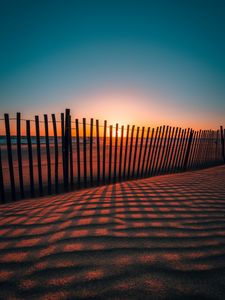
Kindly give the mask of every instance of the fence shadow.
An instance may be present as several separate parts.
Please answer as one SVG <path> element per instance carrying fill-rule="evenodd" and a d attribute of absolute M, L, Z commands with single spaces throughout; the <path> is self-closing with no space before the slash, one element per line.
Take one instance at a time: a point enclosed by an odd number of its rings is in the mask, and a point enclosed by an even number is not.
<path fill-rule="evenodd" d="M 53 298 L 68 299 L 94 298 L 103 299 L 114 298 L 121 299 L 146 298 L 178 299 L 181 294 L 185 297 L 213 298 L 222 299 L 225 291 L 223 283 L 225 272 L 224 258 L 225 252 L 225 225 L 224 221 L 225 205 L 224 165 L 211 169 L 159 177 L 155 178 L 124 182 L 51 197 L 51 202 L 47 197 L 38 201 L 26 200 L 1 206 L 0 215 L 1 252 L 0 261 L 0 274 L 1 294 L 4 299 L 18 297 L 24 299 L 49 299 Z"/>

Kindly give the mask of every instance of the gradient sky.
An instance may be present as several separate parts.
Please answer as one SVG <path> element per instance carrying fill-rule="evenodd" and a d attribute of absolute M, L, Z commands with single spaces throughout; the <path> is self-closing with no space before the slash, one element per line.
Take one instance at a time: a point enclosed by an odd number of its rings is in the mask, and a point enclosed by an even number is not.
<path fill-rule="evenodd" d="M 43 1 L 25 0 L 15 1 L 0 1 L 0 100 L 1 112 L 15 113 L 20 110 L 25 117 L 32 118 L 35 114 L 58 113 L 69 107 L 75 117 L 93 117 L 102 120 L 106 119 L 113 123 L 117 122 L 152 126 L 165 124 L 186 127 L 214 129 L 225 122 L 225 1 L 159 1 L 141 0 L 115 1 L 82 0 L 66 1 Z"/>

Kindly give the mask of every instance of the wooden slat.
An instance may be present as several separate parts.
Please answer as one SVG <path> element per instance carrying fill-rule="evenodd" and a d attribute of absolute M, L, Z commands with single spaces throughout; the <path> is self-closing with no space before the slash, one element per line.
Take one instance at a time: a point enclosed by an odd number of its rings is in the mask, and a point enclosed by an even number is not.
<path fill-rule="evenodd" d="M 49 139 L 48 122 L 48 117 L 45 113 L 44 115 L 44 119 L 45 133 L 45 138 L 46 150 L 47 166 L 47 170 L 48 186 L 48 194 L 50 195 L 52 193 L 51 180 L 51 163 L 50 150 Z"/>
<path fill-rule="evenodd" d="M 202 168 L 204 166 L 206 157 L 207 146 L 208 138 L 208 130 L 205 130 L 204 146 L 203 148 L 202 157 Z"/>
<path fill-rule="evenodd" d="M 141 177 L 145 176 L 144 175 L 144 170 L 145 166 L 147 163 L 147 157 L 146 159 L 147 149 L 149 137 L 150 127 L 148 127 L 147 134 L 145 142 L 144 151 L 142 163 L 141 173 Z"/>
<path fill-rule="evenodd" d="M 99 120 L 96 120 L 96 133 L 97 149 L 97 183 L 99 186 L 100 182 L 100 143 L 99 128 Z"/>
<path fill-rule="evenodd" d="M 218 157 L 219 143 L 219 130 L 216 131 L 215 146 L 215 159 L 217 163 L 218 161 Z"/>
<path fill-rule="evenodd" d="M 218 149 L 219 135 L 219 130 L 216 130 L 215 135 L 215 151 L 214 149 L 215 153 L 215 160 L 217 164 L 218 161 L 218 155 L 217 157 Z"/>
<path fill-rule="evenodd" d="M 159 150 L 159 144 L 162 130 L 162 126 L 160 126 L 158 134 L 159 135 L 155 137 L 156 143 L 155 142 L 154 147 L 153 151 L 154 150 L 152 158 L 152 163 L 153 161 L 152 168 L 150 170 L 150 174 L 151 176 L 154 175 L 156 167 L 157 161 L 157 154 Z"/>
<path fill-rule="evenodd" d="M 208 165 L 211 165 L 212 164 L 213 150 L 214 133 L 214 131 L 212 130 L 210 130 L 210 138 L 209 143 L 208 158 Z"/>
<path fill-rule="evenodd" d="M 105 119 L 104 124 L 104 129 L 103 144 L 103 154 L 102 169 L 102 183 L 105 184 L 106 182 L 105 170 L 106 168 L 106 146 L 107 130 L 107 122 Z"/>
<path fill-rule="evenodd" d="M 208 137 L 208 130 L 205 130 L 204 146 L 203 148 L 202 157 L 202 167 L 204 167 L 206 156 L 207 147 Z"/>
<path fill-rule="evenodd" d="M 215 131 L 214 140 L 214 160 L 217 165 L 217 154 L 216 156 L 217 150 L 217 144 L 218 134 L 218 130 Z"/>
<path fill-rule="evenodd" d="M 175 131 L 175 127 L 171 128 L 170 126 L 170 131 L 171 133 L 169 135 L 168 147 L 166 155 L 165 163 L 164 168 L 164 173 L 167 173 L 169 169 L 169 165 L 171 152 L 172 144 L 174 136 Z M 171 131 L 172 129 L 172 133 Z"/>
<path fill-rule="evenodd" d="M 179 158 L 178 159 L 178 168 L 180 172 L 182 169 L 182 164 L 184 161 L 184 159 L 188 143 L 188 139 L 190 134 L 190 127 L 189 129 L 185 129 L 184 132 L 182 139 L 183 140 L 181 146 L 180 145 L 181 150 L 181 154 Z M 194 142 L 193 138 L 194 136 L 194 132 L 193 130 L 193 134 L 191 146 L 188 160 L 188 163 L 189 164 L 191 157 L 192 151 L 193 146 L 194 148 Z M 187 169 L 188 167 L 188 165 L 187 164 Z"/>
<path fill-rule="evenodd" d="M 3 173 L 2 162 L 1 147 L 0 148 L 0 203 L 5 203 L 5 190 L 4 186 Z"/>
<path fill-rule="evenodd" d="M 30 120 L 26 120 L 26 127 L 27 141 L 28 149 L 29 167 L 30 185 L 30 195 L 32 199 L 35 195 L 34 190 L 34 183 L 33 166 L 33 160 L 32 147 L 30 131 Z"/>
<path fill-rule="evenodd" d="M 166 164 L 168 157 L 169 149 L 171 134 L 171 129 L 172 129 L 169 125 L 168 133 L 166 134 L 165 141 L 165 151 L 164 149 L 165 153 L 163 159 L 162 168 L 161 173 L 165 173 L 166 171 Z"/>
<path fill-rule="evenodd" d="M 71 189 L 73 189 L 74 183 L 73 166 L 73 149 L 72 132 L 72 126 L 71 117 L 69 114 L 69 167 L 70 173 L 69 171 L 70 175 L 70 185 Z"/>
<path fill-rule="evenodd" d="M 204 150 L 205 143 L 205 139 L 206 131 L 204 130 L 203 129 L 200 141 L 199 153 L 198 160 L 198 167 L 201 167 L 202 165 L 202 161 Z"/>
<path fill-rule="evenodd" d="M 67 191 L 68 191 L 69 179 L 69 139 L 70 121 L 70 109 L 66 109 L 65 112 L 65 127 L 64 148 L 64 164 L 65 162 L 64 170 L 65 174 L 64 181 L 64 190 Z"/>
<path fill-rule="evenodd" d="M 18 111 L 16 119 L 17 123 L 17 149 L 18 167 L 19 177 L 20 193 L 20 197 L 22 200 L 25 196 L 24 191 L 23 174 L 22 160 L 21 143 L 21 115 Z"/>
<path fill-rule="evenodd" d="M 110 127 L 110 138 L 109 153 L 109 161 L 108 176 L 108 181 L 110 184 L 111 180 L 111 173 L 112 157 L 112 132 L 113 128 L 111 124 Z"/>
<path fill-rule="evenodd" d="M 163 136 L 163 144 L 162 149 L 161 156 L 159 164 L 159 168 L 158 173 L 159 174 L 163 173 L 163 166 L 166 158 L 167 146 L 167 142 L 168 134 L 169 126 L 166 126 L 166 129 L 165 136 Z"/>
<path fill-rule="evenodd" d="M 126 136 L 126 142 L 125 146 L 124 161 L 123 175 L 123 179 L 125 179 L 127 176 L 126 169 L 127 171 L 127 158 L 128 150 L 129 134 L 129 125 L 127 125 Z"/>
<path fill-rule="evenodd" d="M 65 189 L 65 176 L 66 178 L 65 171 L 65 117 L 64 113 L 61 113 L 61 138 L 62 154 L 62 163 L 63 177 L 63 181 L 64 191 Z"/>
<path fill-rule="evenodd" d="M 215 141 L 214 142 L 215 144 L 214 149 L 215 147 L 214 152 L 214 156 L 215 162 L 217 162 L 217 158 L 218 144 L 219 136 L 219 132 L 220 131 L 216 130 L 215 135 Z"/>
<path fill-rule="evenodd" d="M 152 128 L 152 132 L 151 134 L 149 146 L 148 151 L 146 167 L 145 172 L 145 176 L 148 176 L 150 173 L 151 167 L 153 160 L 152 161 L 153 150 L 155 149 L 153 149 L 155 142 L 155 138 L 154 134 L 155 130 L 156 129 Z M 157 126 L 156 131 L 156 137 L 158 134 L 158 129 L 159 129 Z"/>
<path fill-rule="evenodd" d="M 138 144 L 139 136 L 139 132 L 140 128 L 138 126 L 137 129 L 135 143 L 134 153 L 133 160 L 132 176 L 133 179 L 135 176 L 135 172 L 136 160 L 137 152 Z"/>
<path fill-rule="evenodd" d="M 89 147 L 90 145 L 89 151 L 90 149 L 89 155 L 90 171 L 90 184 L 93 185 L 93 118 L 91 118 L 90 121 L 90 140 Z"/>
<path fill-rule="evenodd" d="M 55 162 L 55 192 L 57 193 L 59 192 L 59 188 L 58 173 L 58 139 L 57 132 L 56 119 L 55 114 L 52 114 L 53 131 L 54 137 L 54 146 Z"/>
<path fill-rule="evenodd" d="M 114 183 L 116 182 L 117 178 L 117 154 L 118 150 L 117 152 L 118 148 L 117 150 L 118 146 L 118 123 L 116 123 L 116 126 L 115 139 L 114 155 Z"/>
<path fill-rule="evenodd" d="M 213 132 L 211 129 L 209 132 L 209 140 L 207 154 L 207 166 L 210 166 L 212 162 L 212 152 L 213 154 L 212 146 Z"/>
<path fill-rule="evenodd" d="M 121 131 L 120 146 L 120 153 L 119 158 L 120 156 L 119 163 L 119 180 L 121 180 L 122 176 L 122 165 L 123 159 L 122 161 L 123 155 L 123 147 L 124 131 L 124 127 L 122 124 Z"/>
<path fill-rule="evenodd" d="M 84 177 L 84 185 L 86 188 L 87 184 L 87 160 L 86 145 L 86 118 L 83 118 L 83 161 Z"/>
<path fill-rule="evenodd" d="M 201 144 L 201 140 L 203 133 L 202 129 L 201 131 L 200 129 L 198 139 L 196 152 L 195 159 L 195 163 L 194 168 L 195 168 L 199 167 L 200 161 L 200 154 Z"/>
<path fill-rule="evenodd" d="M 36 137 L 37 156 L 38 174 L 38 180 L 39 192 L 39 196 L 43 196 L 43 190 L 42 173 L 42 164 L 41 155 L 40 138 L 40 133 L 39 120 L 39 116 L 36 115 L 35 118 Z"/>
<path fill-rule="evenodd" d="M 174 145 L 173 152 L 173 158 L 171 168 L 170 173 L 173 173 L 175 171 L 176 163 L 177 155 L 179 151 L 179 147 L 181 134 L 181 127 L 180 129 L 179 127 L 178 132 Z"/>
<path fill-rule="evenodd" d="M 206 149 L 204 163 L 204 167 L 208 166 L 209 152 L 210 138 L 211 134 L 211 130 L 208 130 L 207 138 Z"/>
<path fill-rule="evenodd" d="M 183 130 L 182 129 L 181 142 L 180 140 L 179 151 L 177 156 L 176 167 L 176 171 L 180 171 L 182 166 L 182 163 L 185 152 L 185 147 L 186 141 L 188 137 L 188 133 L 187 129 Z"/>
<path fill-rule="evenodd" d="M 174 153 L 175 147 L 176 142 L 178 134 L 178 127 L 176 127 L 175 133 L 173 137 L 171 145 L 171 149 L 168 162 L 168 172 L 171 173 L 173 164 Z"/>
<path fill-rule="evenodd" d="M 210 160 L 211 156 L 211 146 L 212 134 L 212 130 L 209 130 L 208 142 L 207 153 L 206 166 L 209 166 L 210 162 L 211 158 Z"/>
<path fill-rule="evenodd" d="M 200 133 L 198 148 L 197 159 L 197 167 L 200 167 L 201 161 L 201 156 L 202 152 L 201 154 L 203 147 L 204 131 L 203 129 Z"/>
<path fill-rule="evenodd" d="M 187 165 L 189 157 L 190 150 L 193 136 L 193 131 L 191 128 L 188 142 L 185 158 L 184 163 L 184 170 L 188 169 L 187 168 Z"/>
<path fill-rule="evenodd" d="M 15 181 L 14 174 L 13 162 L 12 151 L 11 140 L 10 127 L 9 116 L 8 114 L 4 114 L 5 122 L 6 140 L 7 144 L 8 160 L 9 172 L 10 178 L 11 190 L 12 200 L 15 201 L 16 199 Z"/>
<path fill-rule="evenodd" d="M 197 137 L 198 133 L 199 132 L 195 131 L 193 133 L 193 138 L 191 150 L 190 157 L 187 168 L 190 169 L 191 169 L 194 157 L 196 146 Z"/>
<path fill-rule="evenodd" d="M 177 144 L 177 148 L 175 153 L 174 162 L 173 171 L 172 171 L 173 173 L 178 171 L 178 165 L 180 161 L 182 145 L 184 141 L 185 144 L 184 135 L 186 132 L 187 131 L 183 131 L 185 130 L 180 128 Z"/>
<path fill-rule="evenodd" d="M 157 148 L 157 154 L 155 160 L 156 158 L 155 166 L 154 175 L 157 175 L 159 170 L 158 170 L 159 168 L 161 158 L 162 159 L 161 155 L 162 157 L 162 146 L 164 135 L 165 129 L 165 125 L 163 125 L 162 130 L 161 136 L 160 134 L 159 137 L 159 141 L 157 146 L 158 150 Z"/>
<path fill-rule="evenodd" d="M 143 143 L 145 128 L 146 127 L 142 127 L 142 131 L 140 145 L 138 160 L 137 171 L 136 178 L 140 177 L 139 176 L 141 165 L 141 159 L 142 155 Z M 144 157 L 143 160 L 144 162 Z"/>
<path fill-rule="evenodd" d="M 76 144 L 77 160 L 77 187 L 80 188 L 81 186 L 81 174 L 80 157 L 80 145 L 79 128 L 79 120 L 77 119 L 75 120 L 76 128 Z"/>
<path fill-rule="evenodd" d="M 133 140 L 135 125 L 132 126 L 130 141 L 130 148 L 129 155 L 128 168 L 127 177 L 129 180 L 130 176 L 130 172 L 132 159 L 133 143 Z"/>
<path fill-rule="evenodd" d="M 190 128 L 186 129 L 185 130 L 183 140 L 183 144 L 182 142 L 181 149 L 182 153 L 179 163 L 179 170 L 183 170 L 184 163 L 185 157 L 187 151 L 188 143 L 190 135 Z M 189 160 L 190 157 L 187 159 Z M 192 142 L 191 145 L 192 147 Z M 190 156 L 190 152 L 189 155 Z"/>
<path fill-rule="evenodd" d="M 211 157 L 211 161 L 215 164 L 216 164 L 215 161 L 216 161 L 215 154 L 215 144 L 216 136 L 216 132 L 214 129 L 212 132 L 211 150 L 211 154 L 212 153 Z"/>

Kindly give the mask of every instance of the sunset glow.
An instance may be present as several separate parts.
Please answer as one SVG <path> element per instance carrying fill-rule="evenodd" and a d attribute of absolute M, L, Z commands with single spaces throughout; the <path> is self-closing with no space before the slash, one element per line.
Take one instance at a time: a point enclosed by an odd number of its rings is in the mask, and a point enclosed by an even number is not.
<path fill-rule="evenodd" d="M 24 0 L 1 0 L 0 5 L 0 244 L 0 299 L 119 299 L 225 299 L 225 243 L 225 184 L 225 0 L 206 1 L 186 0 L 181 1 L 127 0 Z"/>

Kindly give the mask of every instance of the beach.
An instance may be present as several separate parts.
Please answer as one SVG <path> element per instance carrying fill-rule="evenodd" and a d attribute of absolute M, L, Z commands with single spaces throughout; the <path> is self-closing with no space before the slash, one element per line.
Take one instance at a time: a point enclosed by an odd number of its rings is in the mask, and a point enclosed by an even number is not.
<path fill-rule="evenodd" d="M 224 299 L 225 291 L 224 283 L 225 279 L 225 165 L 211 168 L 130 181 L 40 198 L 23 200 L 15 203 L 0 205 L 0 299 L 175 299 Z"/>

